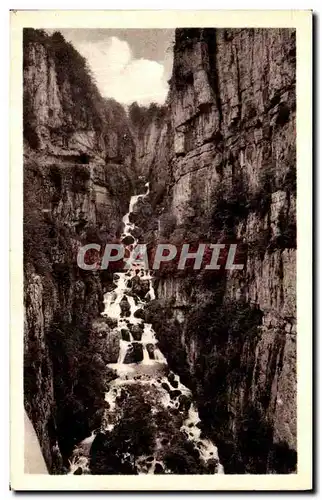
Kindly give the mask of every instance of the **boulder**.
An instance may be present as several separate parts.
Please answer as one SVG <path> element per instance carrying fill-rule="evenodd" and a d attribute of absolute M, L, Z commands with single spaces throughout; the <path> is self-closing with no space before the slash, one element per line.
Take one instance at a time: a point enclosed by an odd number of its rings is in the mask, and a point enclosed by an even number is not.
<path fill-rule="evenodd" d="M 137 342 L 133 342 L 130 346 L 126 354 L 124 361 L 125 364 L 136 363 L 140 363 L 143 359 L 143 347 L 141 343 Z"/>
<path fill-rule="evenodd" d="M 135 227 L 132 231 L 133 237 L 138 240 L 141 236 L 143 236 L 144 233 L 143 229 L 139 228 L 140 227 Z"/>
<path fill-rule="evenodd" d="M 154 344 L 147 344 L 146 346 L 149 356 L 150 359 L 154 359 L 154 351 L 155 347 Z"/>
<path fill-rule="evenodd" d="M 171 399 L 175 399 L 178 398 L 182 394 L 180 390 L 177 389 L 175 390 L 170 391 L 170 395 Z"/>
<path fill-rule="evenodd" d="M 114 328 L 118 326 L 117 325 L 118 323 L 116 319 L 108 317 L 104 317 L 103 319 L 108 326 L 110 326 L 110 328 Z"/>
<path fill-rule="evenodd" d="M 131 245 L 133 244 L 135 240 L 134 240 L 133 236 L 128 235 L 127 237 L 126 235 L 126 237 L 122 239 L 122 243 L 126 246 Z"/>
<path fill-rule="evenodd" d="M 211 474 L 215 474 L 217 471 L 218 467 L 218 463 L 219 463 L 217 459 L 210 459 L 209 461 L 208 459 L 207 465 L 208 473 Z"/>
<path fill-rule="evenodd" d="M 182 393 L 179 397 L 178 402 L 179 400 L 179 410 L 182 411 L 184 410 L 187 411 L 190 409 L 191 403 L 191 398 L 183 394 Z"/>
<path fill-rule="evenodd" d="M 131 212 L 129 215 L 129 221 L 132 225 L 133 224 L 135 223 L 137 219 L 137 215 L 135 213 Z"/>
<path fill-rule="evenodd" d="M 158 462 L 155 464 L 154 473 L 155 474 L 164 474 L 164 470 L 163 466 L 159 463 Z"/>
<path fill-rule="evenodd" d="M 121 329 L 122 340 L 127 341 L 129 342 L 130 340 L 130 333 L 128 329 Z"/>
<path fill-rule="evenodd" d="M 129 317 L 131 313 L 130 309 L 130 305 L 126 297 L 123 297 L 123 298 L 120 303 L 121 312 L 121 316 L 124 317 Z"/>
<path fill-rule="evenodd" d="M 136 318 L 143 319 L 143 321 L 145 317 L 145 313 L 143 309 L 141 308 L 137 310 L 136 310 L 134 314 L 134 317 Z"/>
<path fill-rule="evenodd" d="M 143 332 L 143 327 L 140 325 L 129 325 L 129 328 L 131 332 L 132 336 L 135 341 L 141 341 Z"/>
<path fill-rule="evenodd" d="M 137 275 L 130 280 L 132 291 L 135 294 L 142 299 L 143 299 L 148 292 L 150 287 L 149 280 L 143 280 Z"/>
<path fill-rule="evenodd" d="M 100 355 L 104 363 L 116 363 L 119 355 L 120 344 L 121 334 L 117 329 L 110 327 L 110 323 L 109 318 L 101 317 L 92 322 L 89 341 L 89 347 L 93 347 L 98 356 Z"/>
<path fill-rule="evenodd" d="M 179 385 L 177 380 L 175 380 L 175 375 L 172 373 L 174 372 L 170 372 L 168 376 L 168 379 L 173 388 L 177 389 Z"/>

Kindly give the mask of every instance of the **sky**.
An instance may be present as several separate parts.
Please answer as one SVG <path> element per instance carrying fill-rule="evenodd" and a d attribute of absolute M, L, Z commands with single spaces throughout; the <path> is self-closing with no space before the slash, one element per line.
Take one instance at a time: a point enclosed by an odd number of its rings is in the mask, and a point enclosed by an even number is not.
<path fill-rule="evenodd" d="M 172 48 L 175 30 L 166 29 L 59 29 L 67 41 L 71 41 L 74 46 L 87 60 L 101 94 L 105 97 L 113 98 L 124 105 L 128 105 L 135 101 L 142 105 L 148 105 L 153 102 L 160 104 L 164 104 L 168 91 L 168 81 L 171 75 L 172 67 Z"/>

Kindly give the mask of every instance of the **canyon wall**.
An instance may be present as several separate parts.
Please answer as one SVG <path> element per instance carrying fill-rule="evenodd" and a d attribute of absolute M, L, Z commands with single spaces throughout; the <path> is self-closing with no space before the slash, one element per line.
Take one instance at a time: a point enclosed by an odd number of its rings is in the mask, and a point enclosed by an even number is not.
<path fill-rule="evenodd" d="M 24 287 L 25 321 L 24 335 L 25 408 L 35 428 L 49 472 L 61 472 L 72 447 L 82 438 L 100 417 L 104 402 L 104 394 L 110 375 L 105 363 L 117 361 L 119 341 L 115 337 L 112 323 L 98 318 L 103 306 L 103 285 L 99 273 L 82 271 L 76 264 L 77 250 L 82 244 L 115 240 L 119 235 L 122 215 L 127 211 L 128 201 L 134 189 L 134 146 L 124 108 L 114 101 L 102 98 L 93 82 L 85 61 L 60 33 L 49 35 L 39 30 L 25 29 L 24 34 Z"/>
<path fill-rule="evenodd" d="M 158 225 L 154 224 L 154 241 L 166 241 L 177 244 L 205 241 L 216 243 L 238 243 L 244 270 L 190 273 L 176 272 L 171 268 L 158 273 L 156 282 L 159 310 L 155 304 L 150 314 L 158 333 L 161 349 L 195 392 L 205 427 L 219 447 L 219 453 L 226 472 L 287 473 L 296 468 L 296 234 L 295 31 L 290 29 L 176 29 L 173 71 L 167 105 L 168 142 L 162 138 L 163 127 L 157 139 L 153 134 L 154 124 L 150 125 L 150 135 L 159 147 L 156 154 L 170 160 L 164 171 L 160 162 L 152 162 L 150 172 L 152 187 L 151 202 Z M 159 182 L 167 186 L 162 196 L 156 200 L 156 186 Z M 147 158 L 144 147 L 150 149 L 146 140 L 141 145 L 141 156 Z"/>

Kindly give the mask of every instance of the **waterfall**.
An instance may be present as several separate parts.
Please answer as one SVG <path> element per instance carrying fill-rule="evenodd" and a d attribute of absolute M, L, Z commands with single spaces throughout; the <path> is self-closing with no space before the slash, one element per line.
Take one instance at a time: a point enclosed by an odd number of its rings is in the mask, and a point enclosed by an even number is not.
<path fill-rule="evenodd" d="M 120 348 L 119 355 L 117 363 L 118 365 L 122 365 L 124 362 L 126 355 L 129 343 L 123 340 L 120 340 Z"/>
<path fill-rule="evenodd" d="M 158 346 L 158 341 L 151 324 L 146 322 L 140 317 L 134 315 L 140 309 L 144 310 L 147 301 L 155 299 L 153 284 L 153 279 L 149 270 L 142 268 L 140 274 L 137 265 L 126 272 L 115 272 L 113 278 L 113 282 L 116 287 L 112 292 L 107 292 L 104 297 L 105 310 L 102 314 L 117 320 L 116 330 L 120 333 L 119 353 L 117 363 L 108 365 L 117 372 L 117 378 L 110 383 L 109 389 L 105 396 L 105 400 L 108 404 L 108 408 L 105 412 L 101 432 L 110 432 L 114 427 L 119 417 L 118 404 L 118 397 L 122 388 L 137 385 L 156 388 L 159 392 L 159 401 L 167 411 L 172 409 L 178 411 L 180 407 L 179 396 L 191 397 L 191 391 L 182 384 L 178 375 L 171 373 L 171 379 L 166 376 L 169 372 L 166 359 Z M 211 441 L 201 437 L 199 426 L 200 421 L 196 407 L 192 404 L 179 431 L 183 433 L 194 445 L 204 463 L 215 459 L 218 463 L 216 473 L 223 473 L 223 469 L 219 462 L 217 449 Z M 129 212 L 123 217 L 124 231 L 122 235 L 123 239 L 129 236 L 135 241 L 131 245 L 136 245 L 137 241 L 132 234 L 135 225 L 130 222 L 131 213 L 139 199 L 144 199 L 149 193 L 149 186 L 147 182 L 145 194 L 132 196 L 129 207 Z M 80 467 L 85 474 L 90 473 L 88 457 L 84 453 L 84 447 L 81 443 L 74 451 L 70 466 L 70 474 Z M 161 465 L 162 461 L 159 456 L 162 451 L 160 437 L 155 452 L 157 457 L 150 457 L 150 462 L 145 462 L 143 457 L 139 458 L 136 465 L 140 473 L 154 473 L 155 464 Z M 143 301 L 137 294 L 133 293 L 131 281 L 136 277 L 143 282 L 149 281 L 149 289 Z M 126 312 L 122 311 L 121 301 L 127 301 L 129 308 Z M 122 330 L 126 332 L 126 341 L 122 336 Z M 93 433 L 90 438 L 87 442 L 93 442 Z"/>
<path fill-rule="evenodd" d="M 159 348 L 155 348 L 154 352 L 154 356 L 155 360 L 162 363 L 166 363 L 166 359 L 162 353 Z"/>

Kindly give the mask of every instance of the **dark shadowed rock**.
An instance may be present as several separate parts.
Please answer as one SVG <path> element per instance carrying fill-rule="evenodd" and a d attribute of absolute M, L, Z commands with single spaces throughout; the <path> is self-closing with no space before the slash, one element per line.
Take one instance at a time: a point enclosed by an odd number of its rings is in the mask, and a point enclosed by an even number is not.
<path fill-rule="evenodd" d="M 154 351 L 155 347 L 154 344 L 147 344 L 146 346 L 149 356 L 150 359 L 154 359 Z"/>
<path fill-rule="evenodd" d="M 179 381 L 175 380 L 175 375 L 172 373 L 174 372 L 170 372 L 168 376 L 168 379 L 173 388 L 177 389 L 178 387 L 178 382 Z"/>
<path fill-rule="evenodd" d="M 191 403 L 191 398 L 183 394 L 182 393 L 179 397 L 179 409 L 180 411 L 184 410 L 188 411 L 190 409 Z"/>
<path fill-rule="evenodd" d="M 126 297 L 123 297 L 123 298 L 120 303 L 121 313 L 122 316 L 125 317 L 129 317 L 131 313 L 130 312 L 130 305 Z"/>
<path fill-rule="evenodd" d="M 127 237 L 126 235 L 126 237 L 122 239 L 122 243 L 127 246 L 130 245 L 132 245 L 134 242 L 135 241 L 133 237 L 128 235 Z"/>
<path fill-rule="evenodd" d="M 218 460 L 214 459 L 210 459 L 207 464 L 207 468 L 209 473 L 212 474 L 216 473 L 218 466 Z"/>
<path fill-rule="evenodd" d="M 145 318 L 145 314 L 143 309 L 142 308 L 138 309 L 136 312 L 135 310 L 134 317 L 141 319 L 144 319 Z"/>
<path fill-rule="evenodd" d="M 76 475 L 82 475 L 83 473 L 82 468 L 80 467 L 78 467 L 73 474 Z"/>
<path fill-rule="evenodd" d="M 155 465 L 154 473 L 157 474 L 164 474 L 164 470 L 163 466 L 159 463 L 157 462 Z"/>
<path fill-rule="evenodd" d="M 101 317 L 92 322 L 90 335 L 89 338 L 89 347 L 95 349 L 97 356 L 100 355 L 103 363 L 113 363 L 117 362 L 120 347 L 119 344 L 121 336 L 120 332 L 114 328 L 111 328 L 109 318 Z"/>
<path fill-rule="evenodd" d="M 132 292 L 142 299 L 143 299 L 149 290 L 150 285 L 148 280 L 143 280 L 137 275 L 132 278 L 131 283 Z"/>
<path fill-rule="evenodd" d="M 143 328 L 141 325 L 131 325 L 131 326 L 130 330 L 134 340 L 137 341 L 141 341 L 142 338 Z"/>
<path fill-rule="evenodd" d="M 182 394 L 180 390 L 172 390 L 171 392 L 170 390 L 170 395 L 171 399 L 175 399 L 179 397 Z"/>
<path fill-rule="evenodd" d="M 143 229 L 138 227 L 135 227 L 132 231 L 132 233 L 135 239 L 139 239 L 144 233 Z"/>
<path fill-rule="evenodd" d="M 104 293 L 110 292 L 116 289 L 117 287 L 117 285 L 113 282 L 107 282 L 104 287 Z"/>
<path fill-rule="evenodd" d="M 127 364 L 134 363 L 138 363 L 142 361 L 143 359 L 143 349 L 142 344 L 141 344 L 137 342 L 133 342 L 127 352 L 125 358 L 124 363 Z"/>
<path fill-rule="evenodd" d="M 129 343 L 130 339 L 130 334 L 128 330 L 129 329 L 121 329 L 121 332 L 122 338 L 124 341 L 128 341 Z"/>

